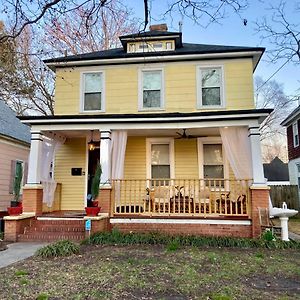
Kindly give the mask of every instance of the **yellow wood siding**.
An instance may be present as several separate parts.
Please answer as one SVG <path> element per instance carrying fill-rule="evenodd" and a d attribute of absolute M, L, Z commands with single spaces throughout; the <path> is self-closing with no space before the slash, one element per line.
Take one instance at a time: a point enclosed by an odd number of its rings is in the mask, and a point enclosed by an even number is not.
<path fill-rule="evenodd" d="M 253 87 L 252 59 L 241 59 L 216 61 L 204 62 L 206 61 L 190 62 L 182 62 L 158 64 L 110 66 L 68 68 L 56 70 L 55 115 L 72 114 L 80 114 L 80 73 L 88 71 L 104 71 L 105 84 L 105 104 L 106 108 L 105 113 L 139 113 L 138 108 L 138 75 L 140 69 L 152 67 L 162 68 L 164 71 L 165 93 L 165 110 L 157 111 L 157 113 L 166 112 L 190 112 L 197 111 L 197 104 L 196 71 L 198 66 L 219 65 L 224 65 L 225 97 L 226 109 L 249 109 L 254 108 Z"/>
<path fill-rule="evenodd" d="M 146 179 L 146 138 L 144 137 L 128 137 L 125 157 L 124 176 L 127 179 Z"/>
<path fill-rule="evenodd" d="M 82 168 L 83 171 L 88 172 L 85 170 L 86 162 L 86 140 L 82 138 L 71 138 L 73 139 L 68 139 L 58 152 L 56 156 L 55 165 L 55 179 L 57 182 L 62 184 L 61 189 L 61 210 L 84 210 L 85 190 L 85 176 L 71 176 L 71 168 Z"/>
<path fill-rule="evenodd" d="M 195 139 L 186 140 L 182 139 L 183 140 L 175 140 L 175 178 L 182 179 L 195 179 L 199 178 L 198 156 L 197 155 L 197 140 Z"/>

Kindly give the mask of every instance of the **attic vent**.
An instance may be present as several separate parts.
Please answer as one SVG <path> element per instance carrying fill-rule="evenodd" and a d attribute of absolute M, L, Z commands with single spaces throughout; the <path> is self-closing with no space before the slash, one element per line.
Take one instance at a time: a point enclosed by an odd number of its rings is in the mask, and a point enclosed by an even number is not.
<path fill-rule="evenodd" d="M 168 29 L 167 24 L 156 24 L 154 25 L 150 25 L 149 27 L 150 31 L 168 31 Z"/>

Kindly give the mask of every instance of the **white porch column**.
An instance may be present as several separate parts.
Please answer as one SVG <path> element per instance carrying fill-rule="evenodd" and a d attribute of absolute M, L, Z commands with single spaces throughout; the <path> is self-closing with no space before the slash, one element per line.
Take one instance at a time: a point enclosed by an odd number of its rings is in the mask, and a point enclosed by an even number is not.
<path fill-rule="evenodd" d="M 28 177 L 27 184 L 40 184 L 41 182 L 41 174 L 42 156 L 43 136 L 41 132 L 39 131 L 32 131 L 31 134 L 31 144 L 29 157 L 28 172 Z"/>
<path fill-rule="evenodd" d="M 249 127 L 248 131 L 249 133 L 248 135 L 250 140 L 251 150 L 252 171 L 253 173 L 253 185 L 260 186 L 264 186 L 266 185 L 265 180 L 263 168 L 261 149 L 259 127 Z"/>
<path fill-rule="evenodd" d="M 106 187 L 110 187 L 111 185 L 111 135 L 111 131 L 109 130 L 100 130 L 100 161 L 102 169 L 101 184 L 102 186 Z"/>

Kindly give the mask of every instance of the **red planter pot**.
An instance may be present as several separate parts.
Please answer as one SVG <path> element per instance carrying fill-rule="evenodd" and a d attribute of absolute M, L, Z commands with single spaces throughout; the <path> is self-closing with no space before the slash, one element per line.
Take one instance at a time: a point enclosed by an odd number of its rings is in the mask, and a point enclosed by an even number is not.
<path fill-rule="evenodd" d="M 100 212 L 101 211 L 101 207 L 85 207 L 85 209 L 87 216 L 97 216 Z"/>
<path fill-rule="evenodd" d="M 18 206 L 16 207 L 9 207 L 7 208 L 8 212 L 9 215 L 11 216 L 18 215 L 22 214 L 23 208 L 22 210 L 22 206 Z"/>

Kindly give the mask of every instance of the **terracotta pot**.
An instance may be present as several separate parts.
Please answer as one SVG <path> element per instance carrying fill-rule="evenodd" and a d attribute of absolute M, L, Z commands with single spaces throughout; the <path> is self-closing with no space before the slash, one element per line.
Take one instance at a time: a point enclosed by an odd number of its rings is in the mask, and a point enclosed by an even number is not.
<path fill-rule="evenodd" d="M 85 207 L 85 209 L 87 216 L 96 216 L 100 213 L 101 209 L 100 207 Z"/>
<path fill-rule="evenodd" d="M 16 207 L 9 207 L 7 208 L 8 212 L 9 215 L 11 216 L 18 215 L 22 214 L 23 208 L 22 210 L 22 206 L 18 206 Z"/>

